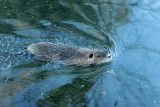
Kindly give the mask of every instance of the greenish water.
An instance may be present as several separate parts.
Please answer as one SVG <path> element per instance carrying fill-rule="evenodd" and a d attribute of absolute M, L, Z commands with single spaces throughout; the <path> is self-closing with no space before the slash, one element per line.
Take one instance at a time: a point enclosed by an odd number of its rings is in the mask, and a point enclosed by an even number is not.
<path fill-rule="evenodd" d="M 58 107 L 79 107 L 83 106 L 94 107 L 159 107 L 160 103 L 160 77 L 159 79 L 160 71 L 160 47 L 159 43 L 160 39 L 160 0 L 121 0 L 117 1 L 113 0 L 49 0 L 46 1 L 42 0 L 0 0 L 0 71 L 0 107 Z M 81 67 L 64 65 L 52 62 L 47 63 L 34 61 L 30 57 L 26 57 L 19 55 L 16 56 L 15 54 L 22 51 L 32 43 L 41 42 L 63 43 L 80 47 L 95 48 L 103 50 L 110 50 L 113 57 L 114 57 L 112 62 L 108 64 L 99 65 L 91 67 Z"/>

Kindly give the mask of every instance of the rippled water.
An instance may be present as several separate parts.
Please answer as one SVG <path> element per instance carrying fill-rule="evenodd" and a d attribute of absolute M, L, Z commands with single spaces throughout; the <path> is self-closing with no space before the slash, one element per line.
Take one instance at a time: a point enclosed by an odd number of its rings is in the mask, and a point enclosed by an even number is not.
<path fill-rule="evenodd" d="M 115 0 L 56 0 L 52 1 L 24 0 L 0 0 L 0 75 L 0 106 L 6 107 L 11 106 L 19 107 L 28 106 L 34 107 L 62 106 L 60 107 L 69 106 L 110 107 L 159 107 L 160 103 L 160 77 L 159 79 L 160 71 L 160 47 L 159 43 L 160 39 L 160 4 L 159 0 L 119 0 L 118 2 Z M 63 43 L 75 46 L 91 48 L 97 48 L 103 50 L 110 50 L 114 58 L 112 62 L 108 64 L 99 65 L 91 67 L 82 67 L 63 65 L 52 62 L 47 63 L 34 61 L 29 57 L 15 54 L 21 52 L 32 43 L 41 42 Z"/>

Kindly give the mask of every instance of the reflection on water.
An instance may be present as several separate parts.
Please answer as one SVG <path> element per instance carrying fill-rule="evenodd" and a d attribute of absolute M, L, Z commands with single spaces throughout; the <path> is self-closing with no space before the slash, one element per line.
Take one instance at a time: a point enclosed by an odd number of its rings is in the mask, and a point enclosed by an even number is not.
<path fill-rule="evenodd" d="M 159 61 L 160 57 L 160 46 L 158 45 L 160 38 L 158 35 L 160 34 L 159 30 L 160 26 L 159 8 L 160 2 L 157 0 L 140 1 L 136 0 L 132 1 L 126 0 L 97 0 L 84 0 L 80 1 L 76 0 L 58 0 L 50 1 L 16 0 L 8 1 L 0 1 L 0 49 L 0 98 L 0 105 L 5 107 L 12 106 L 70 106 L 95 106 L 102 107 L 106 106 L 113 107 L 125 107 L 129 106 L 133 107 L 137 106 L 142 107 L 158 107 L 160 103 L 159 69 L 160 65 Z M 63 43 L 80 47 L 95 48 L 105 50 L 109 49 L 114 57 L 114 60 L 109 64 L 98 65 L 91 67 L 82 67 L 63 65 L 52 62 L 47 63 L 34 61 L 29 56 L 16 55 L 16 53 L 21 52 L 32 43 L 46 41 L 56 43 Z"/>

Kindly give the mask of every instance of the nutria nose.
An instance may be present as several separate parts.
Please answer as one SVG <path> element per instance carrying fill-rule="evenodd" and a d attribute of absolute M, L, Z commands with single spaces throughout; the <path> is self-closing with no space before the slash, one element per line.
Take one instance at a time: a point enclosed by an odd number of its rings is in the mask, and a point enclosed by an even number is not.
<path fill-rule="evenodd" d="M 106 55 L 108 56 L 106 57 L 111 58 L 111 55 L 109 54 Z"/>

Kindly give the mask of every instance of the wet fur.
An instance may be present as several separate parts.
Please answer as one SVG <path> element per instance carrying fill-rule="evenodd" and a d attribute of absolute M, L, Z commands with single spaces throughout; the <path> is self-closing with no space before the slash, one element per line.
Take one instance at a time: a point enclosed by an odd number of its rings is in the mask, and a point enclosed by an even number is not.
<path fill-rule="evenodd" d="M 103 51 L 98 50 L 94 50 L 83 48 L 72 46 L 67 45 L 63 44 L 56 44 L 47 42 L 43 42 L 41 43 L 37 43 L 33 44 L 27 48 L 27 51 L 31 54 L 35 55 L 35 59 L 39 60 L 40 61 L 45 61 L 49 60 L 58 61 L 62 61 L 68 64 L 75 65 L 88 65 L 100 63 L 100 61 L 106 58 L 106 53 Z M 89 58 L 89 54 L 90 54 L 93 53 L 94 55 L 99 54 L 102 56 L 96 60 L 95 59 L 97 58 Z"/>

